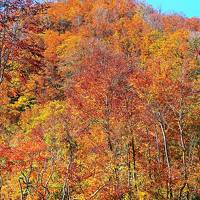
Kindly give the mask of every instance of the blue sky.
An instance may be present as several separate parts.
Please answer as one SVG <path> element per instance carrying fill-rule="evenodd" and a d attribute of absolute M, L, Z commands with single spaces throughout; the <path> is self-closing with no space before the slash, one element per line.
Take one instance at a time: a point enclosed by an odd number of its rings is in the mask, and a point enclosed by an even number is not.
<path fill-rule="evenodd" d="M 200 0 L 145 0 L 145 2 L 152 5 L 154 7 L 152 8 L 158 9 L 160 8 L 162 12 L 166 13 L 170 13 L 174 12 L 185 15 L 187 17 L 199 17 L 200 19 Z"/>

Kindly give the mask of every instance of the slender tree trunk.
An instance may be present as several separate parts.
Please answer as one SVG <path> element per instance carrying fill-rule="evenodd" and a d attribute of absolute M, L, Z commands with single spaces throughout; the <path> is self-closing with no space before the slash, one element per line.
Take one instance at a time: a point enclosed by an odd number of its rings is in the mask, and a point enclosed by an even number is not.
<path fill-rule="evenodd" d="M 108 147 L 112 154 L 114 166 L 115 166 L 114 168 L 115 182 L 116 180 L 115 188 L 116 194 L 119 190 L 120 184 L 119 173 L 117 161 L 117 157 L 113 143 L 111 138 L 111 134 L 112 132 L 110 126 L 110 122 L 111 106 L 111 96 L 110 96 L 112 92 L 113 91 L 109 90 L 109 94 L 106 95 L 105 100 L 105 104 L 104 121 L 104 129 L 107 137 Z"/>
<path fill-rule="evenodd" d="M 131 165 L 131 156 L 130 145 L 128 145 L 127 150 L 127 160 L 128 174 L 128 185 L 129 191 L 128 196 L 129 194 L 129 200 L 132 200 L 133 196 L 132 191 L 132 180 Z"/>
<path fill-rule="evenodd" d="M 182 151 L 182 162 L 183 166 L 184 178 L 184 182 L 182 187 L 181 187 L 179 195 L 179 199 L 183 198 L 182 197 L 182 193 L 185 187 L 188 186 L 188 174 L 187 170 L 186 155 L 186 149 L 184 139 L 184 134 L 182 120 L 182 112 L 180 113 L 179 114 L 178 124 L 180 136 L 180 140 Z M 188 197 L 189 193 L 189 191 L 187 195 Z"/>
<path fill-rule="evenodd" d="M 75 154 L 77 150 L 77 144 L 73 137 L 71 136 L 69 132 L 71 131 L 69 130 L 67 125 L 65 123 L 64 128 L 65 126 L 66 135 L 65 140 L 68 145 L 69 145 L 69 149 L 67 157 L 68 157 L 67 161 L 68 165 L 67 168 L 67 172 L 64 179 L 64 182 L 62 190 L 62 200 L 71 200 L 70 187 L 68 181 L 69 177 L 68 176 L 71 172 L 71 166 L 74 161 L 75 157 Z"/>
<path fill-rule="evenodd" d="M 151 146 L 150 141 L 149 130 L 147 127 L 146 130 L 147 139 L 148 147 L 147 151 L 148 157 L 148 172 L 149 170 L 148 174 L 150 179 L 152 179 L 151 164 L 151 148 L 150 150 Z"/>
<path fill-rule="evenodd" d="M 169 156 L 168 145 L 166 135 L 165 128 L 165 124 L 164 126 L 163 122 L 160 122 L 160 126 L 163 138 L 163 142 L 165 155 L 167 165 L 168 173 L 168 181 L 167 185 L 168 183 L 167 195 L 167 199 L 171 199 L 173 198 L 172 185 L 172 181 L 171 166 Z"/>
<path fill-rule="evenodd" d="M 160 166 L 160 148 L 159 141 L 158 132 L 159 131 L 155 130 L 155 140 L 157 152 L 157 160 Z"/>
<path fill-rule="evenodd" d="M 134 137 L 132 137 L 131 142 L 130 146 L 131 144 L 132 154 L 133 168 L 133 178 L 136 191 L 137 191 L 137 183 L 136 185 L 137 179 L 136 164 L 136 156 L 135 145 L 135 141 Z"/>
<path fill-rule="evenodd" d="M 20 191 L 20 200 L 25 200 L 24 196 L 23 191 L 22 183 L 21 182 L 22 178 L 19 178 L 18 183 L 19 181 Z"/>

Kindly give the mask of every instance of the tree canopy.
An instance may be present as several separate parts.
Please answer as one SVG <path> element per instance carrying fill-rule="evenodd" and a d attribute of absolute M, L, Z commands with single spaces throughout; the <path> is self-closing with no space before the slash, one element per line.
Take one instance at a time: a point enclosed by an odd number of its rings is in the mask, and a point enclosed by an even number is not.
<path fill-rule="evenodd" d="M 177 15 L 165 15 L 157 12 L 147 5 L 129 0 L 73 0 L 37 3 L 30 0 L 1 0 L 0 5 L 0 199 L 27 200 L 142 200 L 146 199 L 153 200 L 173 199 L 192 200 L 200 198 L 200 65 L 200 18 L 187 18 Z"/>

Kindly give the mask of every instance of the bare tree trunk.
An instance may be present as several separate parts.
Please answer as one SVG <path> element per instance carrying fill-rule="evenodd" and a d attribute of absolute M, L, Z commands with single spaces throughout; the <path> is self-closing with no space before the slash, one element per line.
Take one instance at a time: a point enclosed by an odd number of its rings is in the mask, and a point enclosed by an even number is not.
<path fill-rule="evenodd" d="M 151 146 L 150 141 L 149 130 L 147 127 L 146 130 L 147 139 L 148 147 L 147 151 L 148 157 L 148 174 L 150 179 L 152 179 L 151 164 L 151 148 L 150 150 Z"/>
<path fill-rule="evenodd" d="M 131 145 L 132 153 L 133 167 L 133 175 L 134 183 L 136 191 L 137 191 L 137 183 L 136 185 L 137 179 L 136 164 L 136 156 L 135 145 L 135 141 L 134 137 L 132 137 L 130 145 Z"/>
<path fill-rule="evenodd" d="M 108 93 L 105 97 L 105 104 L 104 121 L 104 125 L 103 125 L 107 138 L 108 146 L 109 150 L 113 153 L 112 154 L 114 165 L 114 172 L 116 184 L 115 187 L 116 192 L 119 191 L 120 181 L 119 177 L 119 173 L 117 161 L 117 157 L 114 146 L 112 141 L 111 136 L 112 131 L 110 127 L 110 122 L 111 106 L 111 94 L 112 92 L 110 88 L 108 92 Z"/>
<path fill-rule="evenodd" d="M 23 195 L 23 190 L 21 180 L 21 178 L 19 178 L 18 183 L 19 181 L 20 191 L 20 200 L 24 200 Z"/>
<path fill-rule="evenodd" d="M 65 176 L 64 182 L 62 190 L 62 200 L 71 200 L 70 187 L 68 181 L 69 177 L 68 176 L 71 172 L 71 166 L 75 158 L 75 153 L 77 150 L 77 144 L 73 137 L 71 136 L 69 132 L 70 132 L 67 126 L 68 125 L 65 125 L 65 129 L 66 133 L 65 141 L 69 144 L 69 149 L 68 153 L 69 155 L 67 161 L 68 162 L 67 173 Z"/>
<path fill-rule="evenodd" d="M 70 188 L 68 184 L 67 185 L 67 181 L 66 180 L 63 186 L 62 193 L 63 193 L 62 198 L 62 200 L 71 200 L 70 193 Z"/>
<path fill-rule="evenodd" d="M 169 157 L 168 146 L 166 135 L 165 128 L 165 126 L 161 120 L 160 125 L 160 126 L 163 138 L 163 142 L 165 155 L 167 165 L 168 173 L 168 183 L 167 196 L 167 200 L 168 198 L 171 199 L 173 198 L 172 185 L 172 181 L 171 166 Z"/>
<path fill-rule="evenodd" d="M 160 148 L 159 141 L 158 132 L 159 131 L 155 130 L 155 138 L 157 153 L 157 160 L 160 166 Z"/>
<path fill-rule="evenodd" d="M 131 154 L 129 145 L 128 144 L 127 151 L 127 160 L 128 174 L 128 185 L 129 191 L 128 196 L 129 194 L 129 200 L 132 200 L 132 195 L 133 197 L 132 190 L 132 180 L 131 165 Z"/>
<path fill-rule="evenodd" d="M 182 112 L 180 112 L 179 115 L 178 124 L 180 136 L 180 139 L 182 151 L 182 159 L 183 167 L 184 177 L 184 181 L 183 185 L 180 190 L 179 197 L 180 200 L 182 197 L 182 193 L 185 187 L 188 186 L 188 174 L 187 170 L 186 155 L 186 149 L 184 139 L 184 132 L 183 127 L 182 116 Z M 189 195 L 189 191 L 187 195 L 187 196 Z"/>

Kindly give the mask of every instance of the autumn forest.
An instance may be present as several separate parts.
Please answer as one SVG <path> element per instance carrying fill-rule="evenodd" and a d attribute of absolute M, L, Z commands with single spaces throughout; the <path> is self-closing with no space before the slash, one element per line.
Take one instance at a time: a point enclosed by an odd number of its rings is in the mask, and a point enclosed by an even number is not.
<path fill-rule="evenodd" d="M 189 18 L 176 14 L 165 14 L 140 1 L 128 0 L 64 0 L 48 2 L 25 0 L 0 0 L 0 200 L 200 200 L 200 18 Z"/>

